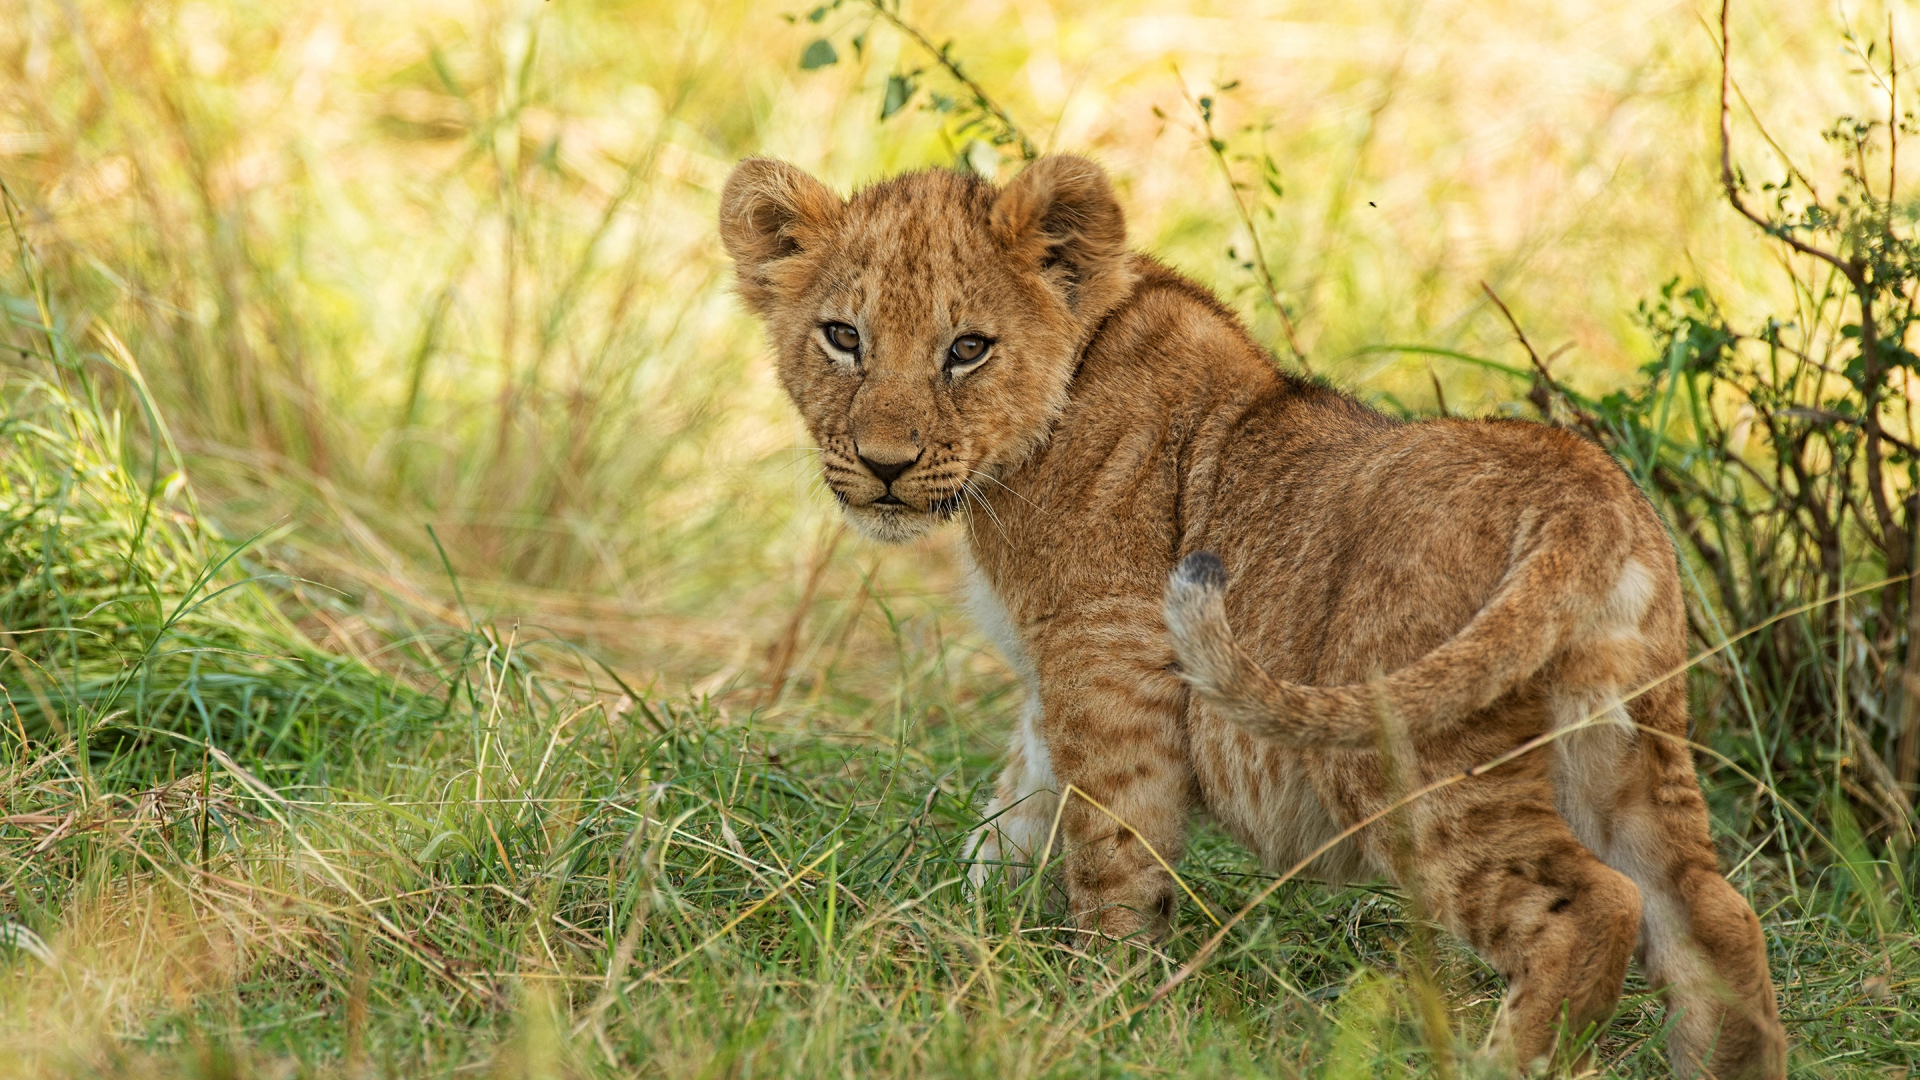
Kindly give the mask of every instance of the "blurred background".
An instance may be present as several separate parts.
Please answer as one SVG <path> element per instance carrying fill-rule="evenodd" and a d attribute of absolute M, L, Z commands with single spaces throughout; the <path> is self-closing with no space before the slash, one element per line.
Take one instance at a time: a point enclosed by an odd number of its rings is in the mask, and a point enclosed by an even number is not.
<path fill-rule="evenodd" d="M 115 3 L 0 0 L 0 164 L 78 340 L 109 326 L 139 365 L 223 531 L 254 532 L 372 618 L 387 601 L 452 600 L 424 523 L 435 526 L 473 602 L 539 623 L 632 669 L 714 688 L 758 682 L 805 598 L 804 645 L 818 621 L 887 621 L 853 599 L 876 588 L 915 618 L 948 610 L 952 533 L 909 551 L 840 543 L 797 423 L 773 383 L 759 333 L 733 298 L 713 222 L 718 185 L 742 155 L 782 156 L 845 190 L 898 171 L 961 162 L 1004 178 L 1018 166 L 1018 148 L 960 130 L 964 93 L 918 42 L 859 3 L 819 8 L 763 3 Z M 1597 394 L 1623 384 L 1650 349 L 1634 309 L 1674 275 L 1705 283 L 1734 316 L 1780 308 L 1788 287 L 1754 229 L 1727 210 L 1717 190 L 1717 12 L 1697 3 L 1639 0 L 1603 5 L 1435 0 L 1359 4 L 989 1 L 906 7 L 906 20 L 960 63 L 1040 149 L 1090 154 L 1112 171 L 1139 246 L 1216 288 L 1285 359 L 1292 356 L 1254 261 L 1248 220 L 1313 371 L 1392 411 L 1491 414 L 1525 388 L 1467 362 L 1380 348 L 1409 343 L 1525 363 L 1480 283 L 1497 291 L 1568 384 Z M 1886 10 L 1767 0 L 1734 9 L 1739 152 L 1775 168 L 1749 110 L 1796 162 L 1822 163 L 1821 130 L 1864 100 L 1841 34 L 1885 35 Z"/>
<path fill-rule="evenodd" d="M 716 239 L 717 192 L 740 157 L 784 157 L 843 191 L 911 168 L 960 168 L 1006 180 L 1031 152 L 1085 153 L 1110 170 L 1137 245 L 1218 291 L 1287 370 L 1307 370 L 1394 415 L 1547 416 L 1599 440 L 1655 499 L 1681 549 L 1697 663 L 1688 676 L 1703 776 L 1725 865 L 1764 919 L 1801 1072 L 1886 1078 L 1920 1068 L 1920 929 L 1913 805 L 1920 792 L 1919 442 L 1913 422 L 1920 276 L 1911 3 L 1741 0 L 1731 8 L 1730 163 L 1760 226 L 1733 211 L 1721 186 L 1719 8 L 1706 0 L 1041 0 L 615 3 L 610 0 L 0 0 L 0 926 L 0 1073 L 36 1075 L 496 1075 L 1166 1075 L 1438 1075 L 1492 1023 L 1497 978 L 1462 948 L 1438 944 L 1389 888 L 1289 886 L 1155 1014 L 1130 1014 L 1122 973 L 1093 974 L 1012 890 L 964 891 L 965 851 L 1017 704 L 1013 677 L 958 612 L 957 530 L 884 549 L 845 532 Z M 1205 827 L 1184 860 L 1178 956 L 1272 876 Z M 1662 1014 L 1641 982 L 1597 1048 L 1615 1074 L 1664 1077 Z"/>

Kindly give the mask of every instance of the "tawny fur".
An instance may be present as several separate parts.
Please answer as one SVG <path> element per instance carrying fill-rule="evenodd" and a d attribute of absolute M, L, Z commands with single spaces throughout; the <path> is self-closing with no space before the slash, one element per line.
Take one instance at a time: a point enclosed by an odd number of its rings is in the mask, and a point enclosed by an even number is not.
<path fill-rule="evenodd" d="M 1478 765 L 1552 729 L 1568 734 L 1501 767 L 1435 792 L 1336 846 L 1313 867 L 1321 877 L 1388 876 L 1510 980 L 1495 1050 L 1517 1068 L 1552 1055 L 1563 1018 L 1579 1029 L 1610 1014 L 1635 953 L 1677 1014 L 1668 1043 L 1677 1073 L 1764 1078 L 1784 1076 L 1785 1045 L 1756 916 L 1719 873 L 1686 737 L 1684 612 L 1673 550 L 1652 508 L 1604 452 L 1562 429 L 1505 421 L 1396 422 L 1331 389 L 1279 374 L 1234 316 L 1201 287 L 1125 247 L 1124 217 L 1099 167 L 1074 157 L 1039 159 L 1005 188 L 942 171 L 899 176 L 843 199 L 796 168 L 764 159 L 743 162 L 722 193 L 721 230 L 745 301 L 766 323 L 783 381 L 820 449 L 823 475 L 853 524 L 878 540 L 909 540 L 951 516 L 965 519 L 976 584 L 975 607 L 1031 693 L 976 850 L 976 882 L 1030 863 L 1059 821 L 1069 903 L 1083 926 L 1116 937 L 1164 931 L 1177 894 L 1156 856 L 1179 859 L 1192 810 L 1206 810 L 1271 866 L 1286 866 L 1388 804 L 1394 792 Z M 968 333 L 993 341 L 985 362 L 955 373 L 944 364 L 951 344 Z M 827 323 L 858 330 L 857 356 L 829 348 Z M 1382 719 L 1397 725 L 1396 774 L 1386 776 Z"/>

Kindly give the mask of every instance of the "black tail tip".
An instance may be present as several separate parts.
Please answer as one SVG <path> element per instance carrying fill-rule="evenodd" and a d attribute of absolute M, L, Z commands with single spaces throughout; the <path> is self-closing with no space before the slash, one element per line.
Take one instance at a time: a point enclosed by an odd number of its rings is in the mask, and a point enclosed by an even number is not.
<path fill-rule="evenodd" d="M 1226 581 L 1226 572 L 1220 557 L 1209 551 L 1200 551 L 1187 556 L 1180 562 L 1175 575 L 1185 583 L 1209 590 L 1219 590 L 1224 588 Z"/>

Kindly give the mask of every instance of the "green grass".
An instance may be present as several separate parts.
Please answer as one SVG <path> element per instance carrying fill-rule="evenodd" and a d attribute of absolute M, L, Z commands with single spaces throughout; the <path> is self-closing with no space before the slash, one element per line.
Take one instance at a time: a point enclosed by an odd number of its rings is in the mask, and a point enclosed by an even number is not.
<path fill-rule="evenodd" d="M 441 705 L 361 659 L 327 653 L 304 636 L 269 590 L 283 580 L 248 550 L 259 537 L 234 542 L 211 533 L 199 514 L 171 443 L 152 410 L 146 460 L 136 463 L 124 416 L 103 410 L 96 393 L 99 355 L 72 363 L 71 346 L 56 334 L 41 373 L 10 369 L 0 433 L 0 568 L 0 622 L 8 648 L 7 705 L 16 736 L 32 744 L 94 745 L 115 765 L 131 754 L 138 776 L 191 749 L 156 737 L 157 728 L 300 772 L 352 753 L 335 738 L 425 711 L 442 712 Z M 85 781 L 90 757 L 75 757 Z"/>
<path fill-rule="evenodd" d="M 840 681 L 805 674 L 765 710 L 622 686 L 550 638 L 490 621 L 418 626 L 370 663 L 324 654 L 297 629 L 303 602 L 290 579 L 261 574 L 195 519 L 188 485 L 144 481 L 114 414 L 81 389 L 123 375 L 80 355 L 8 384 L 10 565 L 20 566 L 9 626 L 37 617 L 56 643 L 9 653 L 40 680 L 8 683 L 16 726 L 0 743 L 1 861 L 15 936 L 0 995 L 0 1060 L 16 1075 L 628 1075 L 1268 1076 L 1423 1075 L 1439 1071 L 1418 995 L 1430 985 L 1449 1003 L 1446 1054 L 1469 1073 L 1501 988 L 1488 969 L 1451 943 L 1424 961 L 1404 903 L 1391 890 L 1288 883 L 1238 928 L 1212 963 L 1153 1008 L 1134 1012 L 1221 918 L 1264 886 L 1266 876 L 1218 832 L 1203 830 L 1180 872 L 1206 906 L 1183 905 L 1173 938 L 1153 954 L 1082 954 L 1044 887 L 965 889 L 960 847 L 982 804 L 996 747 L 1017 706 L 1009 676 L 928 608 L 874 598 L 885 656 Z M 1737 883 L 1764 913 L 1801 1075 L 1883 1075 L 1920 1055 L 1920 1020 L 1900 1002 L 1920 987 L 1915 911 L 1853 832 L 1839 860 L 1800 829 L 1783 852 L 1751 825 L 1721 837 Z M 1596 1047 L 1613 1074 L 1663 1076 L 1658 1009 L 1636 989 Z M 1771 807 L 1747 779 L 1707 765 L 1717 822 L 1765 823 Z M 806 635 L 829 642 L 853 613 L 840 612 Z M 86 735 L 46 724 L 48 716 L 99 720 Z M 832 672 L 835 662 L 806 650 L 795 669 Z M 1727 729 L 1715 741 L 1737 754 L 1742 733 Z"/>
<path fill-rule="evenodd" d="M 1416 923 L 1393 889 L 1284 883 L 1195 975 L 1148 1008 L 1152 991 L 1271 879 L 1220 833 L 1202 826 L 1179 874 L 1203 903 L 1182 904 L 1173 937 L 1152 952 L 1082 954 L 1045 882 L 969 892 L 959 854 L 1018 706 L 1013 677 L 957 614 L 952 536 L 885 551 L 844 536 L 724 274 L 711 226 L 718 178 L 743 153 L 778 152 L 843 183 L 982 151 L 930 95 L 953 89 L 903 35 L 860 22 L 861 4 L 784 12 L 764 5 L 221 5 L 0 0 L 0 176 L 15 199 L 0 263 L 0 1076 L 1469 1076 L 1502 987 L 1470 953 Z M 1763 497 L 1726 454 L 1777 467 L 1782 443 L 1740 435 L 1740 394 L 1764 388 L 1777 417 L 1852 407 L 1853 384 L 1806 373 L 1766 382 L 1750 339 L 1720 364 L 1719 331 L 1790 311 L 1836 368 L 1848 358 L 1847 302 L 1724 210 L 1714 185 L 1713 54 L 1690 10 L 1608 21 L 1577 4 L 1502 3 L 1341 11 L 1220 1 L 1183 10 L 1060 2 L 969 6 L 967 20 L 909 6 L 1041 143 L 1095 152 L 1118 176 L 1138 240 L 1222 289 L 1278 347 L 1278 318 L 1243 253 L 1250 220 L 1317 370 L 1396 412 L 1528 413 L 1511 331 L 1479 287 L 1490 281 L 1553 360 L 1563 417 L 1587 409 L 1615 452 L 1731 559 L 1689 563 L 1699 644 L 1888 569 L 1842 427 L 1785 429 L 1811 463 L 1807 504 Z M 1783 621 L 1690 673 L 1702 768 L 1725 865 L 1764 917 L 1798 1076 L 1904 1077 L 1920 1062 L 1912 787 L 1875 764 L 1899 759 L 1906 601 L 1890 589 Z M 1740 88 L 1781 148 L 1831 193 L 1819 125 L 1883 105 L 1825 53 L 1841 26 L 1788 2 L 1735 9 Z M 1595 1055 L 1607 1075 L 1663 1077 L 1660 1011 L 1636 981 Z M 1679 271 L 1712 298 L 1667 297 L 1650 343 L 1634 306 Z M 1187 111 L 1207 93 L 1246 220 Z M 877 123 L 889 76 L 919 72 L 913 106 Z M 1758 178 L 1779 168 L 1744 111 L 1735 133 Z M 1798 523 L 1815 501 L 1849 522 L 1819 537 Z M 836 42 L 836 65 L 797 69 L 819 36 Z M 1913 230 L 1906 198 L 1885 200 L 1886 231 Z M 1893 501 L 1913 488 L 1906 460 L 1891 462 Z"/>
<path fill-rule="evenodd" d="M 17 953 L 9 970 L 0 1047 L 18 1074 L 219 1075 L 227 1057 L 241 1075 L 273 1075 L 286 1062 L 316 1075 L 455 1075 L 479 1065 L 503 1075 L 687 1075 L 1221 1076 L 1426 1074 L 1433 1054 L 1417 1015 L 1406 909 L 1391 890 L 1285 885 L 1197 978 L 1136 1019 L 1127 1015 L 1212 926 L 1190 903 L 1161 956 L 1083 956 L 1034 888 L 966 892 L 958 847 L 980 804 L 989 756 L 979 750 L 1007 710 L 978 702 L 959 720 L 940 657 L 904 673 L 887 700 L 799 716 L 773 729 L 682 699 L 608 707 L 579 687 L 521 675 L 507 644 L 483 633 L 489 648 L 467 666 L 455 713 L 434 725 L 393 724 L 372 734 L 412 747 L 409 754 L 363 752 L 323 784 L 265 783 L 223 759 L 146 799 L 146 781 L 94 773 L 113 798 L 61 800 L 72 757 L 14 747 L 7 756 L 9 810 L 89 808 L 48 853 L 27 852 L 46 827 L 18 829 L 4 861 L 21 921 L 49 940 L 51 962 Z M 1818 871 L 1802 876 L 1797 899 L 1771 859 L 1756 857 L 1734 877 L 1763 907 L 1801 1075 L 1864 1075 L 1913 1061 L 1920 1024 L 1899 1002 L 1920 983 L 1909 908 L 1882 939 L 1864 905 Z M 1434 972 L 1460 1052 L 1485 1032 L 1499 985 L 1470 955 L 1446 945 Z M 1181 869 L 1213 910 L 1236 909 L 1263 878 L 1237 847 L 1207 831 Z M 1637 993 L 1598 1046 L 1619 1075 L 1663 1076 L 1657 1010 Z"/>

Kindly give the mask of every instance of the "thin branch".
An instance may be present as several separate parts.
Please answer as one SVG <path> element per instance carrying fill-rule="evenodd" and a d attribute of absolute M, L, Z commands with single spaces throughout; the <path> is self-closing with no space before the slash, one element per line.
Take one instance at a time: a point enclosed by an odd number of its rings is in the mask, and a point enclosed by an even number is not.
<path fill-rule="evenodd" d="M 882 19 L 902 33 L 910 37 L 935 59 L 951 78 L 965 86 L 980 107 L 1000 123 L 1005 132 L 1017 140 L 1024 160 L 1032 160 L 1039 156 L 1038 149 L 1002 106 L 991 97 L 982 86 L 964 73 L 956 61 L 951 59 L 947 49 L 938 47 L 920 30 L 889 9 L 882 0 L 867 0 L 868 6 Z"/>
<path fill-rule="evenodd" d="M 1802 419 L 1825 425 L 1865 426 L 1862 418 L 1820 408 L 1803 406 L 1791 406 L 1778 411 L 1779 415 L 1796 419 Z M 1910 443 L 1882 430 L 1878 437 L 1910 455 L 1920 457 L 1920 450 Z"/>
<path fill-rule="evenodd" d="M 1723 189 L 1729 202 L 1736 211 L 1767 233 L 1803 253 L 1831 264 L 1858 287 L 1864 287 L 1860 268 L 1837 255 L 1800 241 L 1786 229 L 1757 214 L 1746 205 L 1731 163 L 1730 46 L 1728 35 L 1728 17 L 1731 0 L 1722 0 L 1720 15 L 1721 91 L 1720 100 L 1721 168 Z"/>
<path fill-rule="evenodd" d="M 1527 398 L 1550 423 L 1553 419 L 1552 406 L 1553 397 L 1557 395 L 1592 438 L 1603 442 L 1599 421 L 1573 402 L 1569 393 L 1552 378 L 1546 362 L 1537 351 L 1508 307 L 1484 279 L 1480 283 L 1484 292 L 1501 313 L 1528 356 L 1536 377 Z"/>
<path fill-rule="evenodd" d="M 1224 141 L 1219 139 L 1212 128 L 1210 112 L 1189 94 L 1177 68 L 1174 72 L 1176 82 L 1183 97 L 1199 118 L 1207 147 L 1223 174 L 1235 211 L 1248 234 L 1253 251 L 1253 261 L 1257 276 L 1273 309 L 1279 317 L 1290 350 L 1304 373 L 1313 374 L 1307 357 L 1299 343 L 1295 327 L 1280 298 L 1277 284 L 1272 276 L 1259 235 L 1248 208 L 1243 201 L 1224 154 Z"/>
<path fill-rule="evenodd" d="M 1832 265 L 1849 282 L 1860 308 L 1859 347 L 1862 364 L 1862 429 L 1866 436 L 1866 468 L 1868 493 L 1881 538 L 1880 545 L 1890 570 L 1904 570 L 1908 557 L 1906 533 L 1897 520 L 1886 498 L 1881 443 L 1884 437 L 1878 414 L 1884 373 L 1878 344 L 1873 289 L 1862 259 L 1848 259 L 1797 239 L 1786 224 L 1770 221 L 1747 207 L 1731 163 L 1731 128 L 1729 95 L 1731 82 L 1730 41 L 1728 26 L 1731 0 L 1722 0 L 1720 13 L 1721 77 L 1720 113 L 1722 185 L 1729 203 L 1758 227 L 1795 250 Z"/>
<path fill-rule="evenodd" d="M 1887 197 L 1888 210 L 1890 215 L 1896 200 L 1897 166 L 1899 119 L 1897 96 L 1898 67 L 1893 16 L 1890 10 L 1887 17 L 1888 65 L 1888 76 L 1887 87 L 1889 106 L 1888 132 L 1889 136 L 1889 155 Z"/>
<path fill-rule="evenodd" d="M 1784 149 L 1770 133 L 1756 110 L 1736 81 L 1729 80 L 1732 92 L 1740 101 L 1757 131 L 1765 142 L 1773 149 L 1788 172 L 1805 187 L 1811 197 L 1818 201 L 1818 192 L 1811 180 L 1797 167 Z M 1705 30 L 1724 63 L 1725 56 L 1722 38 L 1714 36 L 1713 28 L 1696 11 L 1696 17 Z"/>

